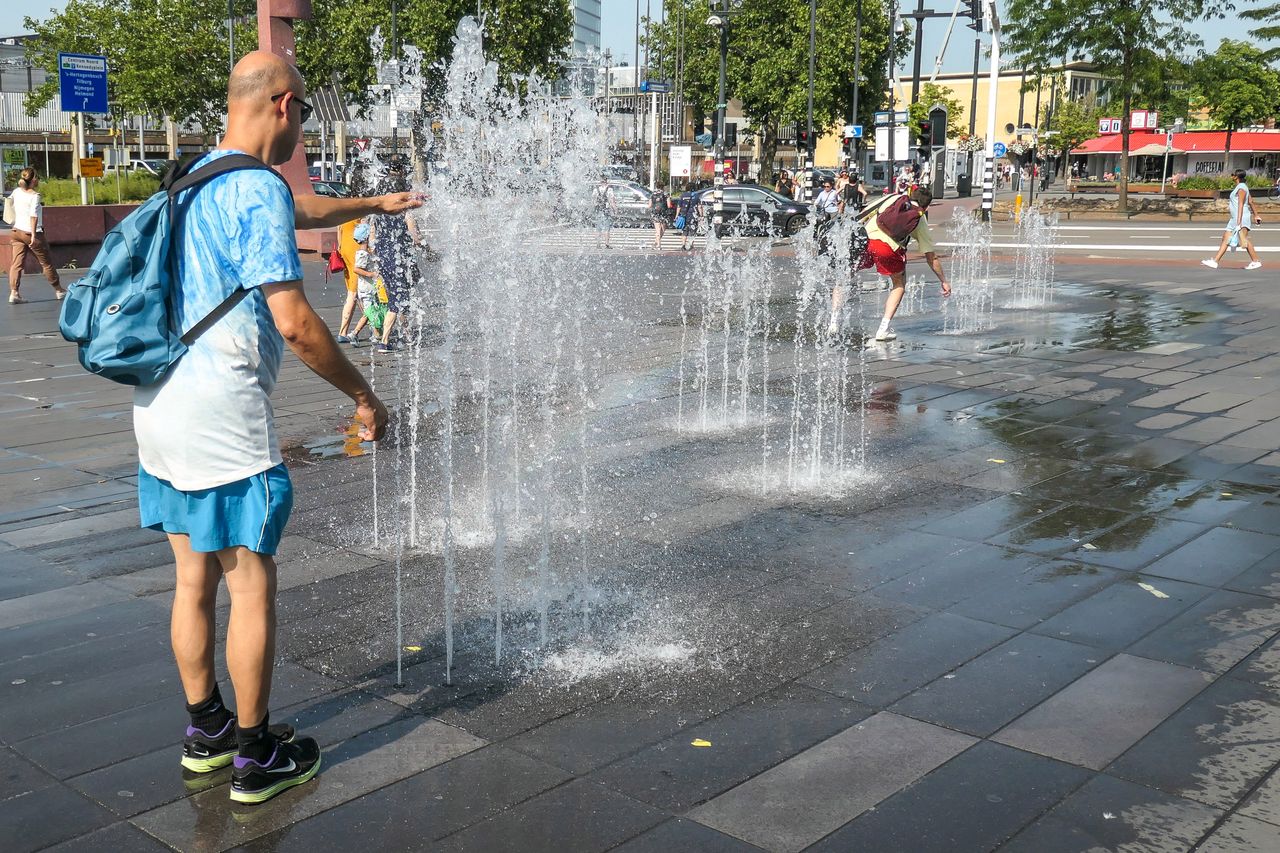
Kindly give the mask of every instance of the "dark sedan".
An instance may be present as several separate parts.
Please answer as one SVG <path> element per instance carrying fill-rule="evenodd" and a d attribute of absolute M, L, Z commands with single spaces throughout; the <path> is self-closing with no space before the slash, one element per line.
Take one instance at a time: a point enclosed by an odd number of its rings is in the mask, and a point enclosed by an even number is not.
<path fill-rule="evenodd" d="M 786 197 L 766 187 L 749 184 L 732 184 L 724 186 L 724 221 L 721 231 L 738 230 L 745 234 L 773 234 L 789 236 L 799 231 L 805 226 L 809 211 L 809 205 Z M 714 207 L 714 188 L 702 191 L 700 201 L 709 213 Z"/>

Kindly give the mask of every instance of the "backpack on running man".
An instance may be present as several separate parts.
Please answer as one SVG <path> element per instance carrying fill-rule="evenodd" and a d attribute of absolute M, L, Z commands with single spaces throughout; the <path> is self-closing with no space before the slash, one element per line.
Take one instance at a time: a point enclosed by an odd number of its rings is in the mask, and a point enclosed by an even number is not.
<path fill-rule="evenodd" d="M 197 339 L 238 304 L 249 292 L 238 289 L 191 329 L 172 328 L 171 295 L 177 283 L 173 258 L 173 242 L 181 206 L 174 201 L 179 193 L 200 186 L 217 175 L 244 169 L 261 169 L 275 174 L 266 164 L 248 155 L 232 154 L 218 158 L 197 169 L 170 166 L 159 190 L 104 237 L 100 250 L 86 275 L 70 287 L 61 307 L 59 329 L 64 338 L 78 345 L 78 359 L 86 370 L 125 385 L 136 386 L 157 383 Z"/>
<path fill-rule="evenodd" d="M 879 228 L 901 246 L 905 246 L 910 236 L 919 224 L 923 214 L 922 209 L 914 204 L 907 195 L 899 195 L 886 204 L 876 217 L 876 222 Z"/>

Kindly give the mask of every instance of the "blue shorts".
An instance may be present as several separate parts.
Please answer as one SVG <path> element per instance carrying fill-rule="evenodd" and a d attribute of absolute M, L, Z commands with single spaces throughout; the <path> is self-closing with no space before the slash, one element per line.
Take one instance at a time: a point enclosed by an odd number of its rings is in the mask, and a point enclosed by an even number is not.
<path fill-rule="evenodd" d="M 293 489 L 286 466 L 282 464 L 247 478 L 214 488 L 185 492 L 139 468 L 138 480 L 139 506 L 142 527 L 190 537 L 191 549 L 197 552 L 212 552 L 239 546 L 261 554 L 272 555 L 276 552 L 293 504 Z"/>

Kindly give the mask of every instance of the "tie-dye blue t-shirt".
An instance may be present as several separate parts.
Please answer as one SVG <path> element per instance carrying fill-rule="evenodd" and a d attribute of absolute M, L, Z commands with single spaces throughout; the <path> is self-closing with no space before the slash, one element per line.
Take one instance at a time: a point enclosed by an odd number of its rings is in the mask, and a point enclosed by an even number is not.
<path fill-rule="evenodd" d="M 250 477 L 281 463 L 269 396 L 276 384 L 284 343 L 276 328 L 260 285 L 301 280 L 302 272 L 295 239 L 293 198 L 281 178 L 260 170 L 240 170 L 213 178 L 203 186 L 182 193 L 176 201 L 182 207 L 174 242 L 178 280 L 171 316 L 174 326 L 189 330 L 237 289 L 250 289 L 249 295 L 197 340 L 160 383 L 135 390 L 134 423 L 142 468 L 184 492 L 212 488 Z M 239 151 L 215 150 L 200 161 L 204 162 Z"/>

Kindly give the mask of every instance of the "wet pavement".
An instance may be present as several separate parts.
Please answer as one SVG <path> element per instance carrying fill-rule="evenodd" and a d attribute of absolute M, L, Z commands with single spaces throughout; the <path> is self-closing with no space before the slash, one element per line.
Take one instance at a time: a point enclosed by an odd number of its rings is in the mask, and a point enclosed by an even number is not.
<path fill-rule="evenodd" d="M 446 684 L 439 553 L 412 553 L 400 568 L 405 608 L 402 682 L 396 683 L 395 562 L 370 543 L 372 454 L 348 433 L 349 404 L 289 357 L 274 402 L 298 497 L 280 558 L 280 647 L 272 717 L 304 728 L 327 751 L 320 779 L 256 808 L 232 807 L 224 774 L 183 779 L 178 762 L 184 712 L 166 635 L 173 574 L 164 540 L 136 527 L 135 458 L 127 391 L 83 373 L 56 332 L 55 303 L 38 299 L 0 314 L 0 703 L 0 834 L 6 850 L 250 850 L 791 851 L 1280 851 L 1280 386 L 1279 303 L 1272 278 L 1182 265 L 1108 266 L 1060 257 L 1058 301 L 1045 313 L 997 309 L 983 332 L 942 335 L 936 295 L 897 323 L 898 342 L 865 350 L 871 397 L 865 409 L 871 477 L 835 492 L 763 494 L 728 477 L 755 448 L 754 435 L 675 435 L 669 427 L 681 330 L 671 293 L 685 258 L 603 261 L 619 287 L 619 312 L 643 318 L 601 398 L 602 437 L 587 450 L 610 476 L 600 512 L 618 533 L 601 557 L 595 631 L 629 636 L 644 646 L 538 648 L 536 627 L 517 603 L 507 624 L 508 660 L 495 666 L 484 599 L 461 611 L 451 678 Z M 333 317 L 341 294 L 311 266 L 313 300 Z M 459 576 L 485 573 L 484 548 L 459 552 Z"/>

